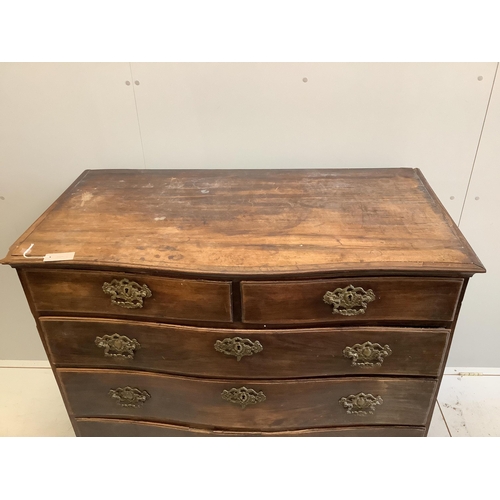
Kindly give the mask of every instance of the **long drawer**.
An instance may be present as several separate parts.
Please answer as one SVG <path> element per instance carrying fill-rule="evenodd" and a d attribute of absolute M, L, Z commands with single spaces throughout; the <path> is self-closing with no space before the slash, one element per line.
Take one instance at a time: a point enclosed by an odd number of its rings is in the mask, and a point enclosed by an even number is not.
<path fill-rule="evenodd" d="M 63 313 L 100 315 L 111 317 L 140 317 L 145 319 L 207 321 L 232 322 L 231 289 L 231 282 L 181 279 L 123 273 L 58 270 L 30 270 L 25 272 L 26 279 L 35 307 L 40 314 Z"/>
<path fill-rule="evenodd" d="M 105 437 L 109 436 L 124 437 L 241 437 L 245 436 L 252 437 L 420 437 L 425 435 L 425 427 L 385 426 L 365 426 L 311 429 L 307 429 L 295 431 L 261 432 L 240 432 L 217 430 L 198 429 L 172 425 L 137 421 L 133 422 L 125 420 L 113 419 L 83 418 L 85 419 L 77 419 L 78 428 L 82 437 Z"/>
<path fill-rule="evenodd" d="M 62 367 L 121 368 L 218 378 L 278 379 L 346 375 L 408 375 L 437 377 L 449 337 L 449 330 L 437 329 L 364 327 L 281 330 L 235 330 L 188 327 L 116 320 L 41 317 L 42 331 L 53 363 Z"/>
<path fill-rule="evenodd" d="M 268 431 L 340 426 L 365 425 L 396 425 L 425 426 L 437 380 L 429 379 L 357 377 L 330 379 L 312 379 L 284 381 L 229 380 L 200 379 L 154 374 L 108 370 L 89 370 L 57 369 L 58 373 L 63 384 L 72 413 L 77 417 L 113 417 L 210 427 L 216 426 L 223 429 Z"/>
<path fill-rule="evenodd" d="M 329 323 L 347 323 L 366 324 L 372 322 L 413 322 L 425 324 L 451 322 L 454 317 L 463 283 L 463 279 L 438 278 L 382 277 L 368 278 L 359 278 L 318 280 L 260 282 L 242 281 L 241 286 L 242 308 L 242 321 L 246 323 L 274 325 Z"/>

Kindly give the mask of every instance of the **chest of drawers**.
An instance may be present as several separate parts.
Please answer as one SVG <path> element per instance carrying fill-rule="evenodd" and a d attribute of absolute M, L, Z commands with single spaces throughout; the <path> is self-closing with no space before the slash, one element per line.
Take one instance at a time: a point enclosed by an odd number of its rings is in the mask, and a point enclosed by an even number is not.
<path fill-rule="evenodd" d="M 215 170 L 86 170 L 67 190 L 15 243 L 2 263 L 16 267 L 77 436 L 426 436 L 468 278 L 485 269 L 417 169 Z"/>

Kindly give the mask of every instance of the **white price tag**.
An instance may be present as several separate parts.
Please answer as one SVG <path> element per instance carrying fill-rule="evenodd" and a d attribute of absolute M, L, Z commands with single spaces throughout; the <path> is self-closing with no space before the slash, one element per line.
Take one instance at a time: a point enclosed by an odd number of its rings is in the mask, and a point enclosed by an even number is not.
<path fill-rule="evenodd" d="M 46 254 L 43 259 L 44 262 L 49 261 L 56 261 L 73 260 L 75 253 L 76 252 L 68 252 L 64 253 L 54 253 Z"/>

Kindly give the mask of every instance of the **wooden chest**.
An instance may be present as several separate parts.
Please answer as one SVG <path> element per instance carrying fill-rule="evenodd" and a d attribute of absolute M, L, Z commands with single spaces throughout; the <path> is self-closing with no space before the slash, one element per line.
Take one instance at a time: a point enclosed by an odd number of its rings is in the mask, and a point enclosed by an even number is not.
<path fill-rule="evenodd" d="M 426 436 L 468 278 L 485 269 L 418 170 L 400 167 L 396 169 L 218 170 L 88 170 L 16 241 L 2 263 L 16 267 L 77 436 Z"/>

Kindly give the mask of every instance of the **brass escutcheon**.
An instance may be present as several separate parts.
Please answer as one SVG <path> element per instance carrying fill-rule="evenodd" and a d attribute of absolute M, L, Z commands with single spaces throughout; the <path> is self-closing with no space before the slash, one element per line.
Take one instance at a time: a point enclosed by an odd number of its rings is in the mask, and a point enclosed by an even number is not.
<path fill-rule="evenodd" d="M 143 307 L 143 299 L 151 297 L 152 293 L 146 284 L 140 285 L 136 282 L 125 279 L 119 280 L 115 279 L 110 282 L 112 283 L 104 282 L 102 289 L 104 293 L 110 295 L 112 303 L 121 307 L 130 309 L 141 308 Z"/>
<path fill-rule="evenodd" d="M 140 343 L 135 339 L 131 339 L 126 336 L 122 336 L 117 333 L 110 335 L 105 335 L 102 337 L 97 337 L 95 340 L 95 344 L 99 347 L 104 348 L 104 357 L 120 357 L 130 359 L 134 359 L 134 351 L 140 349 Z"/>
<path fill-rule="evenodd" d="M 350 395 L 346 397 L 342 397 L 339 401 L 339 404 L 346 410 L 348 414 L 362 415 L 373 414 L 375 410 L 375 406 L 383 404 L 383 399 L 379 396 L 375 396 L 371 394 L 359 393 L 356 395 Z"/>
<path fill-rule="evenodd" d="M 324 295 L 323 300 L 325 303 L 333 306 L 332 314 L 340 314 L 344 316 L 353 316 L 365 313 L 368 303 L 374 301 L 376 297 L 372 289 L 365 291 L 363 288 L 350 285 L 344 288 L 338 288 L 332 292 L 328 290 Z"/>
<path fill-rule="evenodd" d="M 368 367 L 381 366 L 385 358 L 391 355 L 392 351 L 388 345 L 382 347 L 380 344 L 368 342 L 361 344 L 356 344 L 351 347 L 347 346 L 343 351 L 344 358 L 352 359 L 352 366 Z"/>
<path fill-rule="evenodd" d="M 141 390 L 137 388 L 133 388 L 129 386 L 122 388 L 111 389 L 108 394 L 112 398 L 116 399 L 118 404 L 123 407 L 131 407 L 138 408 L 142 406 L 147 400 L 151 398 L 150 394 L 146 391 Z"/>
<path fill-rule="evenodd" d="M 250 356 L 263 350 L 263 347 L 259 341 L 252 342 L 251 340 L 238 337 L 226 338 L 222 340 L 217 340 L 214 346 L 216 351 L 229 355 L 236 356 L 238 362 L 244 356 Z"/>
<path fill-rule="evenodd" d="M 266 397 L 262 391 L 257 392 L 252 389 L 247 389 L 245 386 L 240 388 L 232 388 L 229 390 L 224 390 L 221 394 L 222 398 L 225 400 L 235 404 L 240 404 L 243 410 L 248 404 L 256 404 L 265 401 Z"/>

